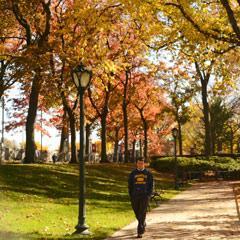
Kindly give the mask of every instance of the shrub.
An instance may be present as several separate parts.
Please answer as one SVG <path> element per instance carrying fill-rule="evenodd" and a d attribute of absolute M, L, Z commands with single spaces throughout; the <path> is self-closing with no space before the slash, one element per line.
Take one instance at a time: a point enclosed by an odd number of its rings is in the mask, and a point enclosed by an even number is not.
<path fill-rule="evenodd" d="M 214 156 L 207 159 L 203 157 L 199 158 L 200 157 L 196 158 L 179 157 L 177 158 L 178 168 L 179 172 L 198 171 L 202 172 L 203 171 L 213 170 L 214 171 L 228 171 L 229 173 L 229 178 L 237 177 L 240 178 L 240 161 L 238 158 L 237 160 L 229 157 L 218 157 Z M 175 162 L 174 157 L 164 157 L 162 158 L 157 158 L 153 159 L 151 163 L 151 167 L 152 167 L 159 171 L 164 172 L 172 172 L 173 174 L 175 167 Z"/>

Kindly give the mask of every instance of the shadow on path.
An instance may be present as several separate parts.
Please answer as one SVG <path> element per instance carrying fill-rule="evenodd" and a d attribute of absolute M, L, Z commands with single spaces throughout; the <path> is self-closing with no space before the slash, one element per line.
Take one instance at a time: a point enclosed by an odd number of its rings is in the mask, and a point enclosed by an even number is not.
<path fill-rule="evenodd" d="M 154 239 L 177 240 L 203 240 L 240 239 L 240 222 L 238 221 L 234 198 L 232 191 L 231 182 L 207 182 L 203 183 L 196 183 L 190 189 L 183 192 L 168 202 L 164 203 L 158 208 L 154 209 L 147 217 L 147 230 L 142 239 Z M 107 240 L 136 239 L 136 229 L 137 223 L 136 221 L 117 232 Z"/>

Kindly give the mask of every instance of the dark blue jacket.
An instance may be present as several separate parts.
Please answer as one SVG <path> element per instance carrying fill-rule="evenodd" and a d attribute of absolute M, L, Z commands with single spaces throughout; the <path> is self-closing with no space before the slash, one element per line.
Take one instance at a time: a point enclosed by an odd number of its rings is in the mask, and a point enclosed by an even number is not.
<path fill-rule="evenodd" d="M 142 170 L 143 171 L 136 169 L 130 173 L 128 181 L 128 186 L 129 196 L 132 198 L 140 196 L 146 196 L 150 197 L 153 191 L 153 177 L 151 173 L 146 169 Z"/>

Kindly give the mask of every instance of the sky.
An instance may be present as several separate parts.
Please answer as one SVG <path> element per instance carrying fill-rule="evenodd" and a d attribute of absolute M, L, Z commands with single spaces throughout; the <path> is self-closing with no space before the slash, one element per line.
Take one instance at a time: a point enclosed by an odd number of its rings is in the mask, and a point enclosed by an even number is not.
<path fill-rule="evenodd" d="M 60 132 L 55 129 L 57 128 L 51 127 L 46 127 L 50 135 L 50 137 L 45 135 L 42 135 L 42 139 L 43 147 L 47 145 L 49 150 L 51 151 L 55 151 L 59 148 L 60 140 Z M 157 54 L 153 51 L 152 51 L 149 58 L 155 64 L 159 63 L 160 61 L 164 61 L 168 66 L 172 66 L 173 63 L 171 53 L 168 51 L 161 51 L 161 53 L 157 53 Z M 26 137 L 25 134 L 25 126 L 19 128 L 15 130 L 12 130 L 8 132 L 5 131 L 5 138 L 10 140 L 14 140 L 17 144 L 24 142 Z M 12 102 L 7 100 L 9 100 L 14 96 L 19 96 L 20 94 L 19 88 L 16 85 L 15 87 L 7 91 L 8 95 L 7 99 L 6 100 L 6 108 L 10 110 L 12 106 Z M 41 134 L 39 131 L 35 131 L 35 141 L 39 143 L 40 145 L 41 139 Z M 97 136 L 97 132 L 95 130 L 91 136 L 93 142 L 94 142 L 100 138 Z M 1 124 L 2 120 L 1 107 L 0 110 L 0 131 L 2 131 L 2 127 Z M 8 122 L 12 120 L 10 119 L 9 119 L 8 115 L 5 111 L 5 122 Z M 209 85 L 210 89 L 214 83 L 214 78 L 211 78 Z M 49 119 L 51 116 L 44 113 L 43 112 L 43 117 L 47 119 Z M 79 142 L 79 133 L 76 133 L 77 138 L 76 141 Z M 40 117 L 40 112 L 38 112 L 38 120 Z"/>
<path fill-rule="evenodd" d="M 52 127 L 45 127 L 49 133 L 50 136 L 49 136 L 42 134 L 42 146 L 48 146 L 48 148 L 51 152 L 56 151 L 58 150 L 60 143 L 60 138 L 61 134 L 56 128 Z M 26 137 L 25 130 L 25 126 L 18 128 L 14 130 L 12 130 L 8 131 L 10 132 L 4 131 L 4 139 L 9 139 L 7 140 L 14 141 L 19 147 L 20 143 L 25 142 Z M 5 109 L 10 110 L 12 107 L 12 101 L 7 101 L 9 100 L 14 96 L 18 97 L 20 93 L 19 88 L 15 87 L 7 91 L 7 97 L 5 97 Z M 40 146 L 41 140 L 41 132 L 35 130 L 35 141 L 39 143 Z M 6 111 L 4 111 L 4 119 L 5 125 L 11 121 L 11 117 L 10 119 Z M 2 135 L 2 105 L 0 105 L 1 106 L 0 111 L 0 127 L 1 137 Z M 95 141 L 99 139 L 96 132 L 93 132 L 91 136 L 91 140 Z M 43 113 L 43 118 L 49 119 L 51 116 L 48 114 Z M 76 135 L 77 136 L 76 141 L 78 144 L 79 140 L 79 132 L 77 132 Z M 37 117 L 39 121 L 40 116 L 41 116 L 39 111 L 38 110 Z"/>
<path fill-rule="evenodd" d="M 61 134 L 56 128 L 52 127 L 45 127 L 47 131 L 48 131 L 50 136 L 44 135 L 43 133 L 42 138 L 42 143 L 43 147 L 47 145 L 49 150 L 51 151 L 55 151 L 59 148 L 60 142 L 60 138 Z M 25 130 L 25 126 L 18 128 L 14 130 L 10 130 L 9 132 L 4 131 L 4 138 L 14 142 L 18 145 L 21 143 L 25 142 L 26 137 Z M 5 104 L 6 104 L 5 108 L 9 110 L 11 109 L 13 105 L 11 100 L 13 97 L 17 97 L 21 94 L 19 88 L 20 90 L 19 86 L 15 85 L 13 88 L 7 91 L 7 96 L 5 99 Z M 166 52 L 162 55 L 160 57 L 155 54 L 151 52 L 150 58 L 155 64 L 159 62 L 159 59 L 163 59 L 168 62 L 170 62 L 169 61 L 171 57 L 168 52 Z M 35 142 L 41 143 L 41 132 L 35 130 Z M 95 130 L 91 135 L 91 138 L 93 142 L 94 142 L 99 139 Z M 11 121 L 7 113 L 7 111 L 5 111 L 4 116 L 5 125 L 9 122 Z M 2 108 L 0 108 L 0 130 L 2 131 L 2 113 Z M 43 118 L 49 119 L 51 116 L 45 113 L 43 113 Z M 37 114 L 37 120 L 38 122 L 41 115 L 39 110 Z M 77 132 L 76 134 L 77 138 L 76 141 L 78 144 L 79 140 L 79 132 Z"/>

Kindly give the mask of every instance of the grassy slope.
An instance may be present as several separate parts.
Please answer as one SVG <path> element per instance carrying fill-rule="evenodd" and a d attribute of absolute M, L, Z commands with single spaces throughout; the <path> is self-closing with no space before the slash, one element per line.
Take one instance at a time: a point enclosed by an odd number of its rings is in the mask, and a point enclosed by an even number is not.
<path fill-rule="evenodd" d="M 68 165 L 19 165 L 6 165 L 0 166 L 0 239 L 83 239 L 83 237 L 75 236 L 71 236 L 77 222 L 78 208 L 78 166 Z M 87 198 L 86 202 L 87 222 L 93 235 L 87 238 L 96 240 L 104 238 L 133 220 L 134 216 L 130 206 L 127 191 L 127 178 L 129 173 L 133 167 L 132 165 L 107 165 L 95 165 L 87 166 Z M 164 197 L 167 199 L 176 193 L 173 189 L 173 185 L 169 179 L 153 171 L 156 181 L 157 188 L 167 189 Z"/>

